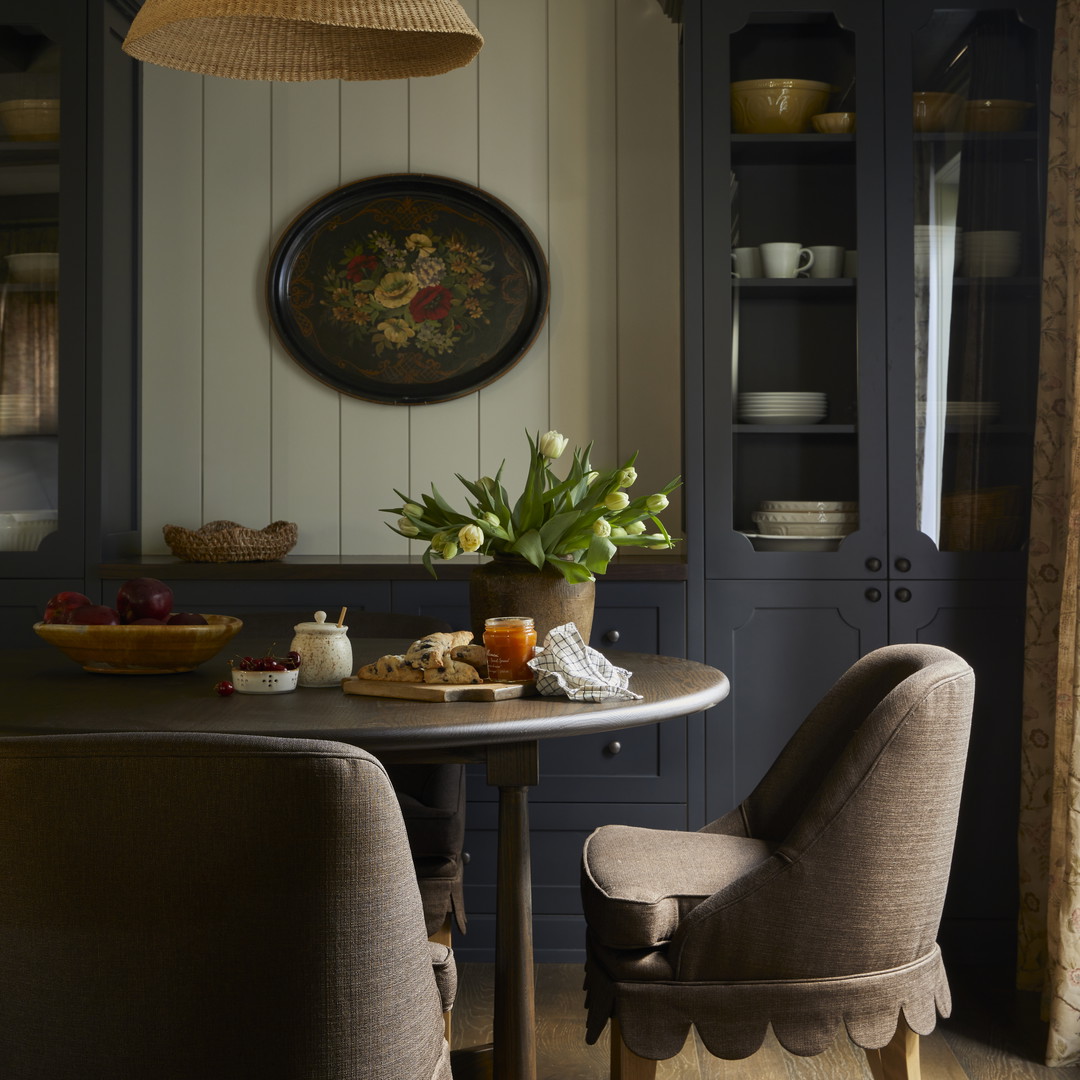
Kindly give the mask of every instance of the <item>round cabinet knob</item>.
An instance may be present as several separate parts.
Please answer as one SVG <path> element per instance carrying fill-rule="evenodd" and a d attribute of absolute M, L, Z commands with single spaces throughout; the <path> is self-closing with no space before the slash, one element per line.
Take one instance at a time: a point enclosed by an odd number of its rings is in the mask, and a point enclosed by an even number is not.
<path fill-rule="evenodd" d="M 882 562 L 879 558 L 871 557 L 866 560 L 865 565 L 867 569 L 873 572 L 876 572 L 880 570 L 882 566 Z"/>
<path fill-rule="evenodd" d="M 864 594 L 867 600 L 871 602 L 876 602 L 880 601 L 882 595 L 879 589 L 875 588 L 868 588 Z"/>
<path fill-rule="evenodd" d="M 462 856 L 462 862 L 467 865 L 471 860 L 471 854 L 467 851 L 463 851 Z"/>
<path fill-rule="evenodd" d="M 620 633 L 618 629 L 610 629 L 603 634 L 603 638 L 606 642 L 614 644 L 620 640 Z"/>
<path fill-rule="evenodd" d="M 605 753 L 611 756 L 616 755 L 621 752 L 622 747 L 620 742 L 616 740 L 612 740 L 605 748 Z"/>
<path fill-rule="evenodd" d="M 911 568 L 910 560 L 902 557 L 896 559 L 894 564 L 896 569 L 901 572 L 908 572 Z"/>
<path fill-rule="evenodd" d="M 910 601 L 912 595 L 910 590 L 906 588 L 900 588 L 896 590 L 895 595 L 896 599 L 902 602 L 906 602 Z"/>

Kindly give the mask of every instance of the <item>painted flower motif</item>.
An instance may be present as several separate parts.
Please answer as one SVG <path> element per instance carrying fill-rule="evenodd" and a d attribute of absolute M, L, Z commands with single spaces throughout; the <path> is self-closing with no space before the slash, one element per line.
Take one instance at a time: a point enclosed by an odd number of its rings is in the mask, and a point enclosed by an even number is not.
<path fill-rule="evenodd" d="M 374 291 L 375 300 L 383 306 L 389 309 L 400 307 L 410 302 L 417 293 L 419 287 L 415 274 L 401 271 L 392 271 L 384 276 Z"/>
<path fill-rule="evenodd" d="M 393 318 L 379 323 L 377 327 L 383 334 L 386 340 L 396 345 L 407 343 L 408 339 L 414 336 L 415 332 L 403 319 Z"/>
<path fill-rule="evenodd" d="M 362 281 L 370 277 L 378 267 L 378 260 L 372 255 L 359 254 L 350 259 L 346 267 L 345 274 L 349 281 L 356 282 Z"/>
<path fill-rule="evenodd" d="M 449 289 L 440 285 L 432 285 L 419 290 L 411 300 L 410 305 L 410 313 L 414 321 L 418 324 L 428 320 L 441 321 L 449 314 L 453 297 Z"/>
<path fill-rule="evenodd" d="M 411 251 L 418 251 L 424 255 L 430 255 L 434 253 L 436 249 L 431 239 L 428 235 L 421 233 L 413 233 L 408 236 L 405 241 L 406 250 Z"/>

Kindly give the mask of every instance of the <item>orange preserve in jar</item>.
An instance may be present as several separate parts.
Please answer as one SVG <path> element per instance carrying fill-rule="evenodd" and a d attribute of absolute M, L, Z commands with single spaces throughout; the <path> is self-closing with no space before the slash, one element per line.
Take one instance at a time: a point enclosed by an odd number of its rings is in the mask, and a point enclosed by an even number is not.
<path fill-rule="evenodd" d="M 487 653 L 488 679 L 493 682 L 525 683 L 533 681 L 534 673 L 526 664 L 533 657 L 537 639 L 534 621 L 531 617 L 511 616 L 486 619 L 483 640 Z"/>

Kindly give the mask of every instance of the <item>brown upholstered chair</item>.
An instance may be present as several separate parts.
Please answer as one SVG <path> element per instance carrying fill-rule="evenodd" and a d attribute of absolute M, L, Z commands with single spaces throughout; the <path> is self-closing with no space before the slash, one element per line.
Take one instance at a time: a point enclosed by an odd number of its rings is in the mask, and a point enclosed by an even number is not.
<path fill-rule="evenodd" d="M 0 1076 L 14 1080 L 77 1077 L 81 1080 L 307 1080 L 315 1076 L 346 1080 L 449 1080 L 450 1070 L 443 1014 L 452 1002 L 455 979 L 452 953 L 428 940 L 401 812 L 383 767 L 366 751 L 336 742 L 187 733 L 0 738 Z"/>
<path fill-rule="evenodd" d="M 387 765 L 387 769 L 398 796 L 408 833 L 430 938 L 449 947 L 454 924 L 462 934 L 467 930 L 463 891 L 464 839 L 466 807 L 466 778 L 464 765 L 453 763 L 412 765 Z M 451 631 L 450 624 L 433 616 L 351 610 L 347 618 L 351 637 L 417 639 L 429 633 Z M 307 616 L 284 613 L 242 614 L 246 629 L 264 629 L 280 635 Z"/>
<path fill-rule="evenodd" d="M 718 1058 L 743 1058 L 758 1049 L 770 1024 L 783 1047 L 801 1056 L 822 1053 L 841 1031 L 866 1050 L 874 1077 L 918 1077 L 918 1035 L 933 1031 L 937 1013 L 948 1015 L 952 1002 L 936 938 L 948 880 L 970 725 L 975 676 L 964 661 L 946 649 L 927 645 L 898 645 L 876 650 L 853 665 L 809 715 L 753 792 L 740 806 L 695 834 L 607 825 L 591 834 L 584 848 L 582 890 L 587 925 L 587 1040 L 594 1043 L 611 1017 L 612 1075 L 624 1079 L 653 1077 L 657 1061 L 678 1054 L 693 1023 L 705 1047 Z"/>

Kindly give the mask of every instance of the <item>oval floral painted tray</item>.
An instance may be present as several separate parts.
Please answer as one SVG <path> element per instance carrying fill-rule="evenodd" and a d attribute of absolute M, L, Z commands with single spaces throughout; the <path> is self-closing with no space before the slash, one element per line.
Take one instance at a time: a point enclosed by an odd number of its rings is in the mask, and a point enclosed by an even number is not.
<path fill-rule="evenodd" d="M 284 348 L 308 373 L 345 394 L 385 403 L 420 404 L 459 397 L 492 382 L 512 367 L 528 349 L 546 318 L 548 295 L 547 265 L 541 248 L 524 221 L 494 197 L 459 181 L 420 174 L 395 174 L 361 180 L 330 192 L 306 208 L 282 235 L 270 259 L 266 297 L 274 328 Z"/>

